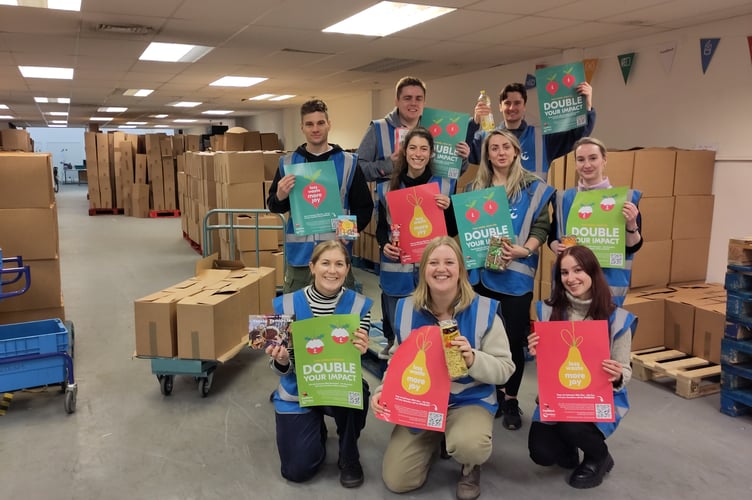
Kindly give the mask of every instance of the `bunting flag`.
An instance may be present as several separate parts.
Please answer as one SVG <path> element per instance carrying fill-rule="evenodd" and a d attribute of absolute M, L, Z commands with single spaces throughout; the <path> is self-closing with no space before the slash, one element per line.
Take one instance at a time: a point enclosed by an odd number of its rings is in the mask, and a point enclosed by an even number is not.
<path fill-rule="evenodd" d="M 670 74 L 676 52 L 677 42 L 673 41 L 674 42 L 669 42 L 663 45 L 659 48 L 659 58 L 664 70 L 668 74 Z"/>
<path fill-rule="evenodd" d="M 618 57 L 619 64 L 625 84 L 626 85 L 627 81 L 634 63 L 635 55 L 637 55 L 633 52 L 620 55 Z"/>
<path fill-rule="evenodd" d="M 702 69 L 704 75 L 713 57 L 720 40 L 720 38 L 706 38 L 700 40 L 701 52 L 701 57 Z"/>
<path fill-rule="evenodd" d="M 526 90 L 534 89 L 536 86 L 537 81 L 535 76 L 531 74 L 527 74 L 524 85 Z"/>
<path fill-rule="evenodd" d="M 535 66 L 535 68 L 536 70 L 545 68 L 549 65 L 545 63 L 537 63 Z"/>
<path fill-rule="evenodd" d="M 585 78 L 587 82 L 592 82 L 592 79 L 597 68 L 598 62 L 597 57 L 592 59 L 584 59 L 583 62 L 584 70 L 585 74 Z"/>
<path fill-rule="evenodd" d="M 752 63 L 752 36 L 749 36 L 747 37 L 750 54 L 750 59 Z"/>

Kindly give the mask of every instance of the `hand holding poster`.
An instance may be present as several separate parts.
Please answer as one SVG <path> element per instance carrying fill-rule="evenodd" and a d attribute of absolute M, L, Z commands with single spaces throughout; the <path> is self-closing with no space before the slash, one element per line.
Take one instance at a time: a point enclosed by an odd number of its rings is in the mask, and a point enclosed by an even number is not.
<path fill-rule="evenodd" d="M 450 380 L 443 349 L 441 333 L 438 326 L 424 326 L 411 332 L 394 353 L 384 378 L 383 387 L 379 401 L 385 411 L 376 417 L 388 422 L 409 427 L 438 431 L 444 431 L 450 388 Z"/>
<path fill-rule="evenodd" d="M 294 363 L 298 387 L 300 406 L 334 406 L 363 409 L 361 355 L 350 340 L 352 333 L 360 326 L 360 317 L 356 314 L 324 316 L 292 322 L 293 345 L 297 347 Z"/>
<path fill-rule="evenodd" d="M 433 171 L 435 175 L 455 179 L 459 178 L 462 160 L 456 153 L 457 144 L 465 140 L 470 116 L 464 113 L 428 108 L 424 108 L 419 125 L 429 130 L 434 139 L 434 148 Z"/>
<path fill-rule="evenodd" d="M 625 219 L 622 213 L 622 209 L 626 201 L 628 188 L 624 187 L 599 190 L 581 191 L 576 194 L 566 222 L 566 235 L 576 237 L 577 244 L 586 246 L 593 251 L 602 267 L 611 268 L 623 268 L 625 264 L 626 239 L 625 232 Z"/>
<path fill-rule="evenodd" d="M 543 135 L 567 131 L 587 125 L 586 97 L 578 93 L 576 89 L 579 84 L 585 82 L 584 68 L 581 62 L 543 68 L 536 70 L 536 82 Z"/>
<path fill-rule="evenodd" d="M 336 169 L 333 161 L 288 164 L 284 168 L 286 174 L 292 174 L 296 176 L 296 182 L 289 196 L 290 204 L 290 211 L 293 221 L 294 230 L 296 235 L 307 235 L 324 233 L 333 231 L 333 222 L 343 211 Z"/>
<path fill-rule="evenodd" d="M 435 198 L 440 192 L 438 184 L 431 182 L 421 185 L 387 192 L 386 196 L 388 208 L 393 224 L 400 224 L 400 248 L 402 249 L 401 262 L 405 264 L 419 262 L 424 249 L 430 240 L 438 236 L 447 236 L 447 231 L 443 211 L 436 205 Z"/>
<path fill-rule="evenodd" d="M 536 347 L 537 359 L 539 399 L 541 422 L 615 422 L 614 410 L 613 387 L 602 367 L 602 361 L 610 358 L 608 321 L 563 321 L 535 322 L 535 331 L 540 337 Z"/>
<path fill-rule="evenodd" d="M 515 236 L 509 209 L 507 196 L 503 186 L 457 194 L 452 196 L 452 204 L 456 219 L 461 247 L 467 269 L 483 268 L 489 246 L 491 236 L 506 236 L 514 241 Z"/>

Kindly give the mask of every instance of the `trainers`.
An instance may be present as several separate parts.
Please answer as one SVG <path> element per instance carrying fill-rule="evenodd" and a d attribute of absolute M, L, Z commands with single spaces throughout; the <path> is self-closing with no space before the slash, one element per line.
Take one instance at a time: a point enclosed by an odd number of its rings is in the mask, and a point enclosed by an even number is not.
<path fill-rule="evenodd" d="M 457 485 L 456 496 L 458 500 L 476 500 L 480 495 L 480 466 L 476 465 L 467 475 L 461 473 L 460 478 Z"/>
<path fill-rule="evenodd" d="M 355 460 L 356 461 L 346 462 L 339 461 L 338 466 L 340 470 L 340 482 L 343 487 L 348 488 L 353 488 L 361 486 L 364 481 L 364 476 L 362 467 L 359 461 Z"/>
<path fill-rule="evenodd" d="M 515 430 L 520 429 L 522 425 L 521 418 L 522 411 L 521 410 L 517 399 L 506 399 L 499 405 L 503 415 L 502 422 L 503 427 L 509 430 Z"/>
<path fill-rule="evenodd" d="M 386 345 L 382 350 L 378 352 L 377 357 L 382 360 L 389 360 L 390 358 L 390 351 L 391 347 L 390 345 Z"/>

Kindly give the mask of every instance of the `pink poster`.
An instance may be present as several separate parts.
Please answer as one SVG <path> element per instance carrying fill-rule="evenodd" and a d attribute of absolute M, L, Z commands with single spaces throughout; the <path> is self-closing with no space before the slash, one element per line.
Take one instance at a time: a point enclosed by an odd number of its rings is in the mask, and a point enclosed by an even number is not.
<path fill-rule="evenodd" d="M 386 373 L 380 398 L 380 402 L 385 412 L 376 415 L 384 421 L 409 427 L 437 431 L 444 431 L 450 388 L 450 380 L 443 349 L 441 333 L 438 326 L 425 326 L 412 331 L 399 346 L 392 358 Z"/>
<path fill-rule="evenodd" d="M 405 264 L 419 262 L 424 249 L 432 238 L 447 235 L 447 231 L 443 211 L 437 207 L 434 196 L 440 194 L 439 185 L 433 182 L 422 185 L 386 192 L 388 208 L 393 224 L 398 224 L 400 228 L 400 237 L 398 244 L 401 249 L 401 262 Z"/>
<path fill-rule="evenodd" d="M 602 366 L 602 361 L 610 358 L 608 321 L 602 321 L 563 321 L 535 322 L 535 331 L 540 338 L 537 350 L 538 388 L 541 422 L 614 422 L 613 386 Z"/>

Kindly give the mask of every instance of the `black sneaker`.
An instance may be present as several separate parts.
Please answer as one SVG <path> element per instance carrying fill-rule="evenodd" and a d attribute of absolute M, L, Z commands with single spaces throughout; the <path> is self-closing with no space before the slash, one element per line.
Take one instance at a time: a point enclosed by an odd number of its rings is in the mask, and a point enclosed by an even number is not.
<path fill-rule="evenodd" d="M 520 429 L 522 425 L 521 418 L 522 411 L 519 407 L 518 400 L 507 398 L 499 405 L 503 415 L 502 422 L 503 427 L 509 430 L 516 430 Z"/>
<path fill-rule="evenodd" d="M 358 460 L 350 462 L 337 462 L 340 470 L 340 482 L 343 487 L 348 488 L 353 488 L 361 486 L 364 481 L 364 476 L 362 467 L 359 461 Z"/>

